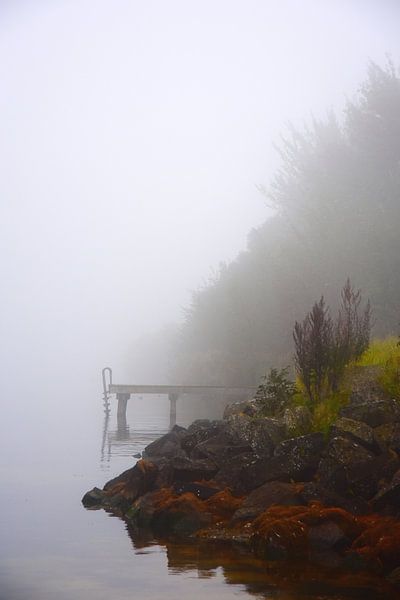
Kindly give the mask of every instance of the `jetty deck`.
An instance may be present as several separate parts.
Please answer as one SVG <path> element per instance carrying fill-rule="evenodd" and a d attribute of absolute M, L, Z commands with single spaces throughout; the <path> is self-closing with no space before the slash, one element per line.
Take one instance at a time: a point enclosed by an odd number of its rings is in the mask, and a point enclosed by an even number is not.
<path fill-rule="evenodd" d="M 230 386 L 208 385 L 165 385 L 143 384 L 115 384 L 112 380 L 112 372 L 111 368 L 107 367 L 102 371 L 105 411 L 109 411 L 109 397 L 114 394 L 118 401 L 117 418 L 120 423 L 126 422 L 126 413 L 127 403 L 131 396 L 138 395 L 166 395 L 170 403 L 170 428 L 176 423 L 176 406 L 178 398 L 187 395 L 194 395 L 199 394 L 209 396 L 214 394 L 218 396 L 250 396 L 256 392 L 258 386 Z"/>

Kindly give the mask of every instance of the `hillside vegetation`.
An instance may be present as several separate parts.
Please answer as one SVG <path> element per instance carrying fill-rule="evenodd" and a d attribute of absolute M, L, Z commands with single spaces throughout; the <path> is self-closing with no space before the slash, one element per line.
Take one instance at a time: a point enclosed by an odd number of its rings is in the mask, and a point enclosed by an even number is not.
<path fill-rule="evenodd" d="M 270 366 L 283 367 L 292 362 L 293 348 L 292 328 L 295 321 L 300 321 L 315 299 L 322 295 L 334 310 L 338 307 L 337 293 L 348 276 L 371 302 L 375 326 L 374 335 L 382 337 L 396 332 L 399 318 L 400 276 L 400 78 L 390 62 L 385 68 L 372 64 L 355 100 L 347 103 L 340 120 L 330 113 L 325 120 L 315 120 L 301 131 L 292 129 L 280 144 L 281 167 L 264 195 L 276 211 L 274 216 L 249 235 L 247 249 L 232 263 L 223 267 L 214 281 L 194 294 L 175 348 L 171 379 L 182 382 L 239 385 L 256 384 Z M 376 352 L 374 343 L 369 352 Z"/>

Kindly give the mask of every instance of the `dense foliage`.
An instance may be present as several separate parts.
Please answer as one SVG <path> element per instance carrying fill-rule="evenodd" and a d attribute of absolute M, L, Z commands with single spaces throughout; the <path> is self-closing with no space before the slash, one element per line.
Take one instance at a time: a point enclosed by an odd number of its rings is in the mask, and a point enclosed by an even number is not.
<path fill-rule="evenodd" d="M 338 307 L 336 292 L 348 276 L 373 303 L 377 335 L 391 333 L 397 329 L 400 285 L 400 79 L 391 63 L 384 68 L 371 63 L 367 78 L 354 102 L 348 102 L 340 122 L 332 113 L 323 121 L 314 120 L 305 131 L 292 130 L 281 146 L 282 165 L 266 193 L 277 214 L 249 235 L 248 248 L 230 265 L 223 267 L 215 280 L 194 294 L 192 304 L 187 312 L 176 349 L 173 379 L 178 381 L 243 385 L 257 383 L 261 375 L 272 365 L 283 366 L 291 362 L 293 348 L 291 330 L 293 323 L 304 315 L 315 298 L 322 294 L 335 311 Z"/>

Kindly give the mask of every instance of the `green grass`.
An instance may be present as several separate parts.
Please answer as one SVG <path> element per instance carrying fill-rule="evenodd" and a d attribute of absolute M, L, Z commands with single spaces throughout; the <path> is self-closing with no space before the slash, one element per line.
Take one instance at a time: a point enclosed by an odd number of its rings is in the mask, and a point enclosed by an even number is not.
<path fill-rule="evenodd" d="M 377 339 L 373 340 L 368 348 L 357 362 L 357 366 L 380 366 L 385 367 L 388 361 L 390 361 L 396 357 L 400 357 L 400 348 L 398 345 L 398 338 L 391 336 L 384 339 Z"/>
<path fill-rule="evenodd" d="M 376 366 L 381 367 L 377 380 L 386 392 L 395 398 L 400 399 L 400 348 L 398 338 L 391 336 L 384 339 L 379 339 L 373 340 L 369 348 L 357 362 L 358 366 Z"/>

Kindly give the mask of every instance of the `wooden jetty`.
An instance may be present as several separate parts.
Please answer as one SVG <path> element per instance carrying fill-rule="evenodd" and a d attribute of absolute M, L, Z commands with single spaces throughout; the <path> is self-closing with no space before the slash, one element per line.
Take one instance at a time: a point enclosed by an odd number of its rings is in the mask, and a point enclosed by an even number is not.
<path fill-rule="evenodd" d="M 102 371 L 105 410 L 109 412 L 109 397 L 114 394 L 118 400 L 117 417 L 118 424 L 122 426 L 126 423 L 126 411 L 128 400 L 134 395 L 143 395 L 147 394 L 158 395 L 167 395 L 170 405 L 170 429 L 174 426 L 176 422 L 177 401 L 181 396 L 188 395 L 201 394 L 209 396 L 213 395 L 224 396 L 249 396 L 256 393 L 257 386 L 239 386 L 234 387 L 226 386 L 200 385 L 162 385 L 116 384 L 112 383 L 112 372 L 111 368 L 107 367 Z M 108 383 L 107 380 L 107 372 L 108 374 Z"/>

